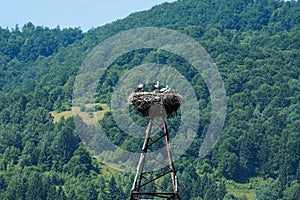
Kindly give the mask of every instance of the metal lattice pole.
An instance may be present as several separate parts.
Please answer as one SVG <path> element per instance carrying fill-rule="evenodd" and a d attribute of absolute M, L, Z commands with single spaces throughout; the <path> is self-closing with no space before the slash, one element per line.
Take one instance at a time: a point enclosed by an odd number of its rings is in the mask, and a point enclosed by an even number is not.
<path fill-rule="evenodd" d="M 180 198 L 178 194 L 177 178 L 175 168 L 173 162 L 171 153 L 169 135 L 167 126 L 166 121 L 166 115 L 159 111 L 160 112 L 154 112 L 154 115 L 149 115 L 149 122 L 147 127 L 143 146 L 138 164 L 136 173 L 131 191 L 130 198 L 131 200 L 151 199 L 155 198 L 175 200 L 179 200 Z M 167 161 L 168 163 L 166 167 L 164 162 L 156 159 L 152 157 L 148 154 L 148 149 L 152 146 L 158 144 L 164 142 L 166 147 L 166 151 L 168 159 Z M 145 170 L 145 165 L 147 160 L 154 160 L 157 164 L 162 166 L 165 169 L 159 173 L 157 173 L 153 176 L 148 177 L 150 173 Z M 160 185 L 155 182 L 163 177 L 170 176 L 171 173 L 171 180 L 172 188 L 171 190 Z M 162 134 L 157 138 L 152 137 L 154 134 L 153 126 L 157 126 L 161 130 Z M 146 190 L 150 186 L 154 186 L 160 190 L 156 191 Z M 157 123 L 155 119 L 162 118 L 162 123 Z M 159 107 L 162 111 L 164 108 L 161 103 Z"/>

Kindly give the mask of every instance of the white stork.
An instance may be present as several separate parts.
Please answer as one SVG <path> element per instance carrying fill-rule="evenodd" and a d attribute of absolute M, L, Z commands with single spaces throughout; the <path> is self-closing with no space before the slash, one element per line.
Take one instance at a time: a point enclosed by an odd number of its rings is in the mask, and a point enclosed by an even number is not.
<path fill-rule="evenodd" d="M 165 87 L 161 89 L 160 88 L 160 93 L 166 93 L 170 91 L 170 89 L 167 84 L 166 87 Z"/>
<path fill-rule="evenodd" d="M 134 92 L 142 92 L 143 90 L 144 85 L 143 84 L 139 84 L 137 87 L 136 91 Z"/>
<path fill-rule="evenodd" d="M 157 81 L 156 84 L 152 85 L 152 89 L 151 87 L 152 91 L 156 92 L 154 91 L 157 90 L 159 87 L 159 81 Z"/>

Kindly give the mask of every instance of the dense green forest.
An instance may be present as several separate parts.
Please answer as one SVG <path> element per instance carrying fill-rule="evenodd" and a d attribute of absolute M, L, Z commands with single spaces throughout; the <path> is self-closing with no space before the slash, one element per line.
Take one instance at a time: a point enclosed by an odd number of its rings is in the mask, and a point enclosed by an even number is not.
<path fill-rule="evenodd" d="M 112 169 L 93 157 L 83 144 L 74 125 L 74 117 L 63 119 L 54 124 L 50 111 L 64 112 L 71 109 L 73 86 L 77 72 L 88 53 L 96 46 L 106 39 L 125 30 L 141 27 L 162 27 L 172 29 L 188 35 L 200 43 L 208 52 L 218 67 L 225 85 L 227 98 L 227 113 L 225 125 L 220 138 L 210 154 L 201 159 L 197 156 L 209 121 L 209 93 L 203 80 L 191 70 L 184 60 L 166 53 L 158 52 L 149 49 L 132 52 L 121 57 L 105 72 L 105 76 L 100 78 L 96 103 L 110 103 L 110 97 L 118 80 L 124 72 L 134 66 L 153 61 L 174 66 L 181 72 L 193 87 L 199 100 L 199 107 L 201 111 L 200 124 L 196 139 L 183 156 L 175 162 L 179 179 L 179 194 L 183 200 L 193 199 L 215 200 L 219 199 L 298 200 L 300 196 L 300 49 L 300 1 L 260 0 L 180 0 L 173 3 L 166 3 L 156 6 L 149 10 L 131 14 L 127 18 L 84 32 L 77 28 L 62 29 L 58 27 L 51 29 L 29 23 L 11 30 L 0 28 L 0 199 L 6 200 L 69 199 L 103 200 L 128 199 L 134 175 Z M 113 143 L 121 147 L 132 151 L 141 148 L 141 142 L 128 136 L 117 127 L 111 112 L 107 112 L 100 123 Z M 170 120 L 171 128 L 175 120 Z"/>

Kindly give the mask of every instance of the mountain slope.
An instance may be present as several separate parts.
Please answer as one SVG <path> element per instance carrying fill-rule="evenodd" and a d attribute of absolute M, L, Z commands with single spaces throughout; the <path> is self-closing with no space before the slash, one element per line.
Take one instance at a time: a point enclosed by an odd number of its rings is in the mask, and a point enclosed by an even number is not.
<path fill-rule="evenodd" d="M 0 29 L 0 195 L 1 199 L 127 199 L 132 182 L 133 174 L 118 173 L 94 159 L 82 144 L 74 126 L 73 118 L 64 119 L 57 123 L 52 122 L 50 111 L 63 111 L 71 109 L 73 86 L 77 71 L 85 57 L 94 47 L 113 35 L 133 28 L 150 26 L 170 28 L 188 35 L 198 41 L 209 53 L 218 67 L 225 85 L 227 96 L 227 115 L 225 125 L 221 136 L 212 152 L 202 160 L 197 157 L 209 121 L 210 111 L 210 102 L 209 93 L 202 78 L 196 75 L 185 61 L 168 53 L 149 50 L 140 50 L 120 57 L 100 80 L 97 102 L 110 103 L 110 95 L 121 75 L 134 66 L 153 61 L 174 66 L 184 75 L 196 91 L 201 109 L 200 126 L 196 139 L 184 155 L 176 161 L 180 183 L 180 193 L 183 199 L 251 199 L 254 195 L 258 199 L 298 199 L 300 188 L 300 145 L 299 137 L 300 129 L 300 50 L 300 2 L 294 1 L 257 0 L 225 1 L 183 0 L 172 3 L 164 3 L 149 10 L 132 14 L 126 18 L 83 33 L 78 29 L 50 29 L 43 27 L 36 27 L 30 23 L 13 30 Z M 112 115 L 109 111 L 100 123 L 106 129 L 107 135 L 114 144 L 131 151 L 138 149 L 141 141 L 131 137 L 119 129 L 113 119 Z M 176 118 L 169 122 L 170 132 L 175 131 L 171 128 L 176 122 Z M 137 116 L 136 120 L 144 121 Z M 250 192 L 243 196 L 244 191 Z"/>

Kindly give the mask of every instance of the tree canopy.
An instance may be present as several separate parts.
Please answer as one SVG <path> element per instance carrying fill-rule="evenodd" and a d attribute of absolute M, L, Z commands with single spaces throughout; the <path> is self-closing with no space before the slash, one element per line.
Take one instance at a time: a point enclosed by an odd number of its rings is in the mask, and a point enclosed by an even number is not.
<path fill-rule="evenodd" d="M 61 112 L 71 110 L 73 86 L 78 70 L 86 56 L 92 49 L 106 39 L 125 30 L 141 27 L 162 27 L 172 29 L 188 35 L 200 43 L 208 52 L 218 67 L 225 85 L 227 98 L 227 113 L 225 125 L 220 138 L 210 154 L 201 159 L 197 156 L 208 126 L 211 108 L 210 95 L 204 81 L 184 59 L 170 53 L 151 49 L 141 49 L 119 57 L 99 79 L 99 85 L 97 89 L 97 103 L 109 103 L 115 86 L 122 75 L 135 66 L 151 62 L 156 62 L 173 66 L 188 80 L 195 91 L 199 101 L 200 119 L 197 135 L 192 144 L 183 156 L 175 162 L 179 179 L 179 191 L 184 199 L 253 199 L 252 194 L 258 199 L 299 199 L 300 169 L 300 51 L 300 1 L 260 0 L 209 0 L 181 0 L 171 3 L 164 3 L 149 10 L 131 14 L 126 18 L 88 31 L 84 33 L 78 28 L 62 29 L 58 27 L 53 29 L 29 23 L 11 30 L 0 28 L 0 199 L 128 199 L 134 174 L 121 173 L 109 168 L 95 158 L 84 146 L 74 125 L 74 117 L 64 118 L 54 124 L 50 111 Z M 104 127 L 107 136 L 114 144 L 130 151 L 141 149 L 142 141 L 125 133 L 116 125 L 111 112 L 107 112 L 99 124 Z M 175 116 L 167 122 L 171 132 L 176 132 L 176 126 L 180 116 Z M 234 185 L 246 185 L 249 192 L 242 196 Z M 140 123 L 145 123 L 145 119 L 133 112 L 132 118 Z M 92 125 L 87 126 L 88 130 L 93 131 Z M 96 136 L 91 141 L 97 140 Z"/>

